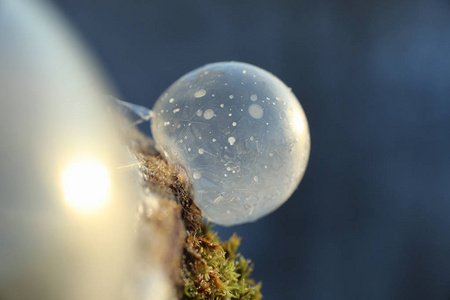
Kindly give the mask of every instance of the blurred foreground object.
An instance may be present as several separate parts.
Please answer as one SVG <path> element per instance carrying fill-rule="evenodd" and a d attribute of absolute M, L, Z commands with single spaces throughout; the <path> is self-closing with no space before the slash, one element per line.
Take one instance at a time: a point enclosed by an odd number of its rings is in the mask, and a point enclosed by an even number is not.
<path fill-rule="evenodd" d="M 51 7 L 43 1 L 5 0 L 0 2 L 0 226 L 0 299 L 106 300 L 123 298 L 123 287 L 129 273 L 133 245 L 133 191 L 130 187 L 130 173 L 117 168 L 129 163 L 120 144 L 107 104 L 103 99 L 108 90 L 93 62 L 86 54 L 72 33 Z"/>

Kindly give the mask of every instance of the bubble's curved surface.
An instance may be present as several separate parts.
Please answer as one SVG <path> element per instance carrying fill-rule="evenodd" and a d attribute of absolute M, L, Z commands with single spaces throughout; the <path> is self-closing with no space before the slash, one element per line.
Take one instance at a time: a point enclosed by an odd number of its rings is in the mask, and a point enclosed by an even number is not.
<path fill-rule="evenodd" d="M 179 164 L 185 169 L 193 186 L 195 200 L 204 214 L 210 221 L 224 225 L 230 225 L 251 222 L 275 210 L 289 198 L 296 188 L 304 174 L 309 156 L 310 146 L 310 138 L 307 120 L 300 104 L 295 96 L 287 86 L 272 74 L 252 65 L 236 62 L 222 62 L 207 65 L 188 73 L 173 84 L 158 100 L 153 108 L 154 116 L 151 121 L 152 134 L 161 151 L 172 164 Z"/>

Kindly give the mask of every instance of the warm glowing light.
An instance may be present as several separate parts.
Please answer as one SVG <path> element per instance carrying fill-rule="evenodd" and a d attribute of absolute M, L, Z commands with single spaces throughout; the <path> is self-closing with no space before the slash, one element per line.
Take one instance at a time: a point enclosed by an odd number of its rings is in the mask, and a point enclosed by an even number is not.
<path fill-rule="evenodd" d="M 300 113 L 298 112 L 296 112 L 292 118 L 291 117 L 293 123 L 292 124 L 294 131 L 295 131 L 300 134 L 302 134 L 305 128 L 304 119 Z"/>
<path fill-rule="evenodd" d="M 79 210 L 87 212 L 95 211 L 105 205 L 108 199 L 110 186 L 110 179 L 108 171 L 105 165 L 95 160 L 89 159 L 83 159 L 74 162 L 66 168 L 62 176 L 62 184 L 66 201 L 73 207 Z"/>

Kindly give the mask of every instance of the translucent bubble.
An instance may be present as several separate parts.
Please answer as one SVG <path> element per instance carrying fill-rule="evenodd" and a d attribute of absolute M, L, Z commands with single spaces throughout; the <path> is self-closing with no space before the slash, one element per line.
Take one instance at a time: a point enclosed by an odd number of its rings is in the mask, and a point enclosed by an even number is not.
<path fill-rule="evenodd" d="M 272 74 L 257 67 L 248 64 L 235 62 L 224 62 L 206 65 L 187 74 L 174 83 L 158 100 L 154 107 L 154 116 L 151 121 L 151 127 L 154 139 L 170 163 L 183 166 L 193 186 L 194 198 L 204 214 L 210 221 L 224 225 L 231 225 L 254 221 L 276 209 L 288 199 L 297 187 L 307 166 L 310 148 L 310 138 L 308 124 L 302 108 L 296 97 L 287 86 Z M 178 142 L 187 136 L 184 143 Z"/>

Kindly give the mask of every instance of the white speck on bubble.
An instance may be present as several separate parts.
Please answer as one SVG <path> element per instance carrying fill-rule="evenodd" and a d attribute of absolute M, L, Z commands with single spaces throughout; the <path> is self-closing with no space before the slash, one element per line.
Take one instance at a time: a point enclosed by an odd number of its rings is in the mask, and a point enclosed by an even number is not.
<path fill-rule="evenodd" d="M 232 126 L 236 127 L 238 125 L 236 124 L 238 123 L 234 122 L 233 121 Z"/>
<path fill-rule="evenodd" d="M 194 171 L 193 176 L 194 179 L 200 179 L 201 177 L 201 173 L 197 171 Z"/>
<path fill-rule="evenodd" d="M 199 90 L 194 93 L 194 97 L 196 98 L 200 98 L 205 96 L 206 95 L 206 91 L 205 89 L 201 89 Z"/>
<path fill-rule="evenodd" d="M 234 97 L 234 95 L 229 95 L 229 99 L 233 99 Z"/>
<path fill-rule="evenodd" d="M 213 137 L 212 142 L 216 142 L 216 139 L 214 138 Z"/>
<path fill-rule="evenodd" d="M 212 109 L 208 109 L 203 113 L 203 117 L 207 120 L 212 119 L 215 115 L 213 110 Z"/>
<path fill-rule="evenodd" d="M 220 104 L 220 107 L 223 108 L 224 106 L 224 104 Z"/>
<path fill-rule="evenodd" d="M 233 137 L 229 137 L 228 140 L 229 143 L 232 147 L 233 145 L 236 141 L 237 140 Z"/>
<path fill-rule="evenodd" d="M 198 153 L 200 154 L 204 154 L 204 152 L 205 152 L 203 148 L 199 148 Z"/>
<path fill-rule="evenodd" d="M 245 70 L 243 70 L 242 73 L 245 74 L 248 72 Z"/>
<path fill-rule="evenodd" d="M 261 119 L 263 115 L 263 108 L 258 104 L 251 104 L 248 109 L 250 116 L 256 119 Z"/>

